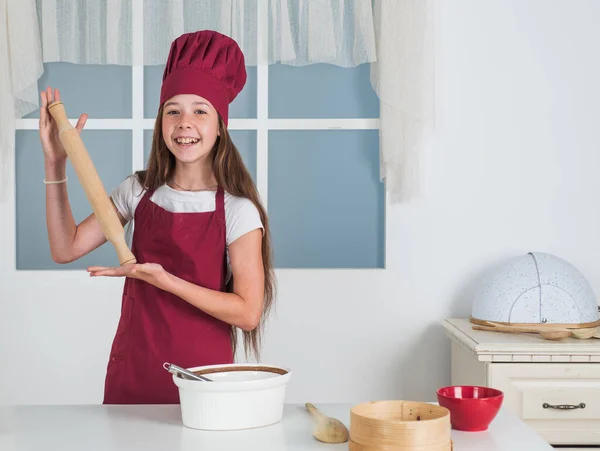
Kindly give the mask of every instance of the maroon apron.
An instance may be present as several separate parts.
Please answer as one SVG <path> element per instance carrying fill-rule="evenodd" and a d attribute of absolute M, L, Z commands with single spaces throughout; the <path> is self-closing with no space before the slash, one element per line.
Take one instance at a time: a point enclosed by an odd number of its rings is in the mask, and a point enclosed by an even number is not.
<path fill-rule="evenodd" d="M 163 368 L 163 363 L 168 362 L 184 367 L 229 363 L 233 362 L 230 325 L 207 314 L 180 298 L 141 280 L 126 277 L 122 299 L 121 315 L 110 353 L 105 383 L 104 404 L 179 404 L 178 390 L 172 379 L 172 375 Z M 226 233 L 223 189 L 219 187 L 216 194 L 216 210 L 211 212 L 171 213 L 150 200 L 152 192 L 146 192 L 135 211 L 135 227 L 132 249 L 138 263 L 158 263 L 168 272 L 180 278 L 209 289 L 225 291 L 226 257 Z"/>

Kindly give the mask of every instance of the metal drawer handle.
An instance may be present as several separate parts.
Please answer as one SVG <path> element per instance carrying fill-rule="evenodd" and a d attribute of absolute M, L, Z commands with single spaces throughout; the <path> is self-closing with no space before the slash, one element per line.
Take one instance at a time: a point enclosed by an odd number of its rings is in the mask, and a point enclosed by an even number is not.
<path fill-rule="evenodd" d="M 544 409 L 548 408 L 565 410 L 569 410 L 581 408 L 582 409 L 586 407 L 585 403 L 581 403 L 578 405 L 570 405 L 566 404 L 560 405 L 552 405 L 544 402 L 543 407 Z"/>

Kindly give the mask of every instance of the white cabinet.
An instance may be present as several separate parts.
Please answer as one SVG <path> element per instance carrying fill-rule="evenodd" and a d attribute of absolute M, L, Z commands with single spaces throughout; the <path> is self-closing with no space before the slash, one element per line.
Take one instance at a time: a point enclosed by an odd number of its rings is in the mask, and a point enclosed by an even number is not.
<path fill-rule="evenodd" d="M 444 326 L 447 335 L 451 340 L 451 385 L 480 385 L 501 389 L 505 395 L 504 405 L 512 411 L 553 445 L 568 445 L 573 449 L 594 444 L 600 449 L 600 339 L 579 340 L 573 338 L 557 341 L 549 341 L 533 334 L 516 334 L 473 330 L 469 319 L 446 319 Z"/>

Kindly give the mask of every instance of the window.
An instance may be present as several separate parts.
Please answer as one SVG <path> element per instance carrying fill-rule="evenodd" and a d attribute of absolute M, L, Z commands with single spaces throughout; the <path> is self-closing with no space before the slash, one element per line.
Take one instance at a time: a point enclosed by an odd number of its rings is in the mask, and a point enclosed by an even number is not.
<path fill-rule="evenodd" d="M 351 68 L 320 64 L 298 67 L 275 64 L 248 68 L 247 86 L 230 107 L 230 127 L 233 138 L 257 184 L 271 221 L 276 268 L 384 268 L 385 190 L 379 179 L 378 100 L 371 88 L 368 65 Z M 82 137 L 107 191 L 111 190 L 133 171 L 144 167 L 149 154 L 152 130 L 157 109 L 163 66 L 90 66 L 65 63 L 45 64 L 45 71 L 39 83 L 40 90 L 49 85 L 59 88 L 70 118 L 76 118 L 84 112 L 90 115 Z M 115 250 L 107 243 L 80 260 L 66 265 L 55 264 L 50 257 L 45 220 L 45 197 L 43 157 L 38 132 L 38 111 L 18 121 L 16 141 L 16 232 L 17 270 L 82 269 L 90 265 L 115 265 Z M 67 168 L 69 196 L 76 222 L 80 221 L 92 211 L 69 162 Z"/>

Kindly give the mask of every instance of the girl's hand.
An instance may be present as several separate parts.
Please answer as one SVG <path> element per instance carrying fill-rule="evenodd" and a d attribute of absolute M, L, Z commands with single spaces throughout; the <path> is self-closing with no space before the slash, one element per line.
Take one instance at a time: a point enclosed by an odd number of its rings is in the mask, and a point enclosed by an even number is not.
<path fill-rule="evenodd" d="M 52 90 L 49 86 L 46 91 L 40 93 L 41 98 L 40 117 L 39 121 L 40 137 L 41 142 L 45 157 L 50 163 L 58 162 L 66 160 L 67 156 L 66 152 L 58 136 L 58 128 L 54 119 L 48 109 L 48 105 L 54 101 L 60 101 L 60 93 L 58 89 Z M 77 123 L 76 128 L 80 134 L 87 120 L 88 115 L 82 114 Z"/>
<path fill-rule="evenodd" d="M 128 277 L 142 280 L 155 286 L 162 289 L 167 275 L 167 273 L 160 264 L 150 263 L 134 264 L 128 264 L 117 267 L 108 267 L 92 266 L 87 269 L 91 277 L 105 276 L 110 277 Z"/>

